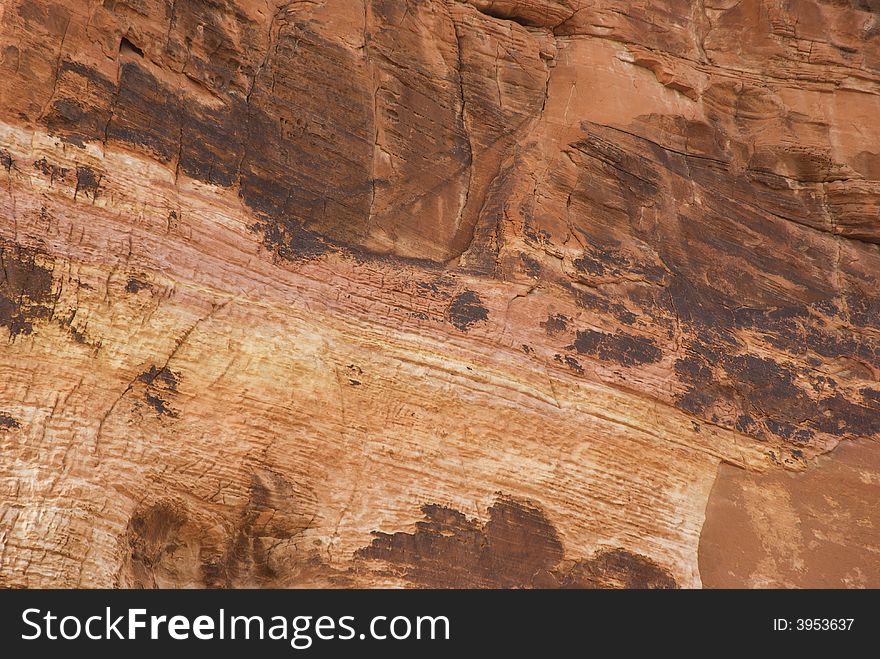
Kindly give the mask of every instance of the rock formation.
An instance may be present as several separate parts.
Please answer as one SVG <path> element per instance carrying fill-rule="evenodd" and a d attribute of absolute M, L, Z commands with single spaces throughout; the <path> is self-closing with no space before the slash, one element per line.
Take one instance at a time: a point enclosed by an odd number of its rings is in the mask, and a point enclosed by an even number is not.
<path fill-rule="evenodd" d="M 340 586 L 599 587 L 880 586 L 880 3 L 872 0 L 140 0 L 2 0 L 0 21 L 0 586 Z"/>

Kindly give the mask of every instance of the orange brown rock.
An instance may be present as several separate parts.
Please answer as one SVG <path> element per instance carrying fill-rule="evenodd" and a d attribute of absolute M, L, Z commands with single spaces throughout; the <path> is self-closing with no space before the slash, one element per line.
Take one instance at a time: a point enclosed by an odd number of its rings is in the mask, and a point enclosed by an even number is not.
<path fill-rule="evenodd" d="M 574 587 L 877 586 L 877 519 L 869 513 L 880 430 L 880 37 L 879 9 L 870 2 L 754 0 L 647 1 L 261 0 L 6 0 L 0 3 L 0 416 L 0 586 L 249 586 Z"/>

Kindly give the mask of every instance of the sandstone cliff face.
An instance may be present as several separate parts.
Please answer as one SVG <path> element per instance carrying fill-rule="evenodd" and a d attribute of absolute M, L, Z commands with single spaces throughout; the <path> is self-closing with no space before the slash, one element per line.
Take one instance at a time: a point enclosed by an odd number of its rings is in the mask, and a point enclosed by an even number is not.
<path fill-rule="evenodd" d="M 495 0 L 1 0 L 0 22 L 0 584 L 7 586 L 444 586 L 507 587 L 880 586 L 880 446 L 880 5 L 872 0 L 707 0 L 677 1 Z"/>

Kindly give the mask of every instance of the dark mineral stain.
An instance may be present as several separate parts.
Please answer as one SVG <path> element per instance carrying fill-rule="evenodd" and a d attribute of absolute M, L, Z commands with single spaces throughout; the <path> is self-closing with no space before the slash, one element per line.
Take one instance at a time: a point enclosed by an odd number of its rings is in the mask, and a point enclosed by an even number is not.
<path fill-rule="evenodd" d="M 133 277 L 129 277 L 127 281 L 126 288 L 126 293 L 136 294 L 142 290 L 146 289 L 150 289 L 150 285 L 145 282 Z"/>
<path fill-rule="evenodd" d="M 148 370 L 138 375 L 137 380 L 148 385 L 162 385 L 169 390 L 176 392 L 180 379 L 180 374 L 173 371 L 165 367 L 158 367 L 152 364 Z"/>
<path fill-rule="evenodd" d="M 601 261 L 593 255 L 586 252 L 584 255 L 574 261 L 574 265 L 579 271 L 594 275 L 603 275 L 605 272 L 605 267 Z"/>
<path fill-rule="evenodd" d="M 166 400 L 164 400 L 161 396 L 153 394 L 149 392 L 145 392 L 144 397 L 145 401 L 160 415 L 174 418 L 178 417 L 178 412 L 169 406 Z"/>
<path fill-rule="evenodd" d="M 563 548 L 556 531 L 538 507 L 502 496 L 489 509 L 489 520 L 483 525 L 453 509 L 437 505 L 422 506 L 426 521 L 418 522 L 414 533 L 376 533 L 371 545 L 356 552 L 358 557 L 382 560 L 398 568 L 406 579 L 427 587 L 459 587 L 510 588 L 530 585 L 535 576 L 556 566 L 563 558 Z"/>
<path fill-rule="evenodd" d="M 737 430 L 763 440 L 767 432 L 783 440 L 797 444 L 807 444 L 819 431 L 839 436 L 870 436 L 880 432 L 880 418 L 868 397 L 862 396 L 862 401 L 856 402 L 835 391 L 836 380 L 803 368 L 786 365 L 767 357 L 749 354 L 724 354 L 719 348 L 706 341 L 688 341 L 690 356 L 676 361 L 675 371 L 680 380 L 688 385 L 687 391 L 676 399 L 676 405 L 689 413 L 707 415 L 718 401 L 736 400 L 742 411 L 732 425 Z M 806 386 L 798 386 L 799 376 Z M 831 395 L 822 395 L 831 389 Z"/>
<path fill-rule="evenodd" d="M 93 201 L 97 198 L 100 182 L 104 175 L 95 171 L 93 168 L 79 164 L 76 168 L 76 175 L 77 179 L 74 197 L 75 199 L 80 193 L 87 197 L 90 195 Z"/>
<path fill-rule="evenodd" d="M 744 433 L 748 433 L 755 427 L 754 419 L 750 416 L 746 414 L 741 414 L 737 419 L 735 423 L 735 428 L 739 431 Z"/>
<path fill-rule="evenodd" d="M 300 537 L 310 526 L 314 518 L 314 500 L 311 491 L 288 481 L 278 473 L 264 470 L 251 475 L 247 501 L 235 519 L 233 528 L 222 551 L 214 551 L 206 554 L 202 562 L 202 578 L 205 586 L 227 588 L 240 584 L 271 584 L 277 580 L 295 578 L 295 574 L 281 574 L 270 558 L 272 549 L 282 543 Z M 318 572 L 328 570 L 318 556 L 302 549 L 292 569 L 299 572 Z"/>
<path fill-rule="evenodd" d="M 658 362 L 662 357 L 662 351 L 652 339 L 623 333 L 611 334 L 590 330 L 577 331 L 575 342 L 572 347 L 580 353 L 599 357 L 602 361 L 613 361 L 624 366 L 632 366 Z"/>
<path fill-rule="evenodd" d="M 318 234 L 304 228 L 301 222 L 291 218 L 285 217 L 271 221 L 263 221 L 255 223 L 249 227 L 252 231 L 261 233 L 263 237 L 263 245 L 280 257 L 289 260 L 305 260 L 312 259 L 335 250 L 335 246 L 330 243 Z"/>
<path fill-rule="evenodd" d="M 48 162 L 44 157 L 34 162 L 34 169 L 42 173 L 43 175 L 48 177 L 51 185 L 57 180 L 64 180 L 69 172 L 67 168 Z"/>
<path fill-rule="evenodd" d="M 4 431 L 15 430 L 20 428 L 20 424 L 18 420 L 6 413 L 0 412 L 0 431 Z"/>
<path fill-rule="evenodd" d="M 601 552 L 592 558 L 571 563 L 564 560 L 564 549 L 556 530 L 540 507 L 530 502 L 500 495 L 488 510 L 488 520 L 484 525 L 452 508 L 431 504 L 421 507 L 426 520 L 417 522 L 414 533 L 399 532 L 391 534 L 376 532 L 370 545 L 356 552 L 356 558 L 383 561 L 390 571 L 419 586 L 439 588 L 521 588 L 544 587 L 595 588 L 673 588 L 677 586 L 671 575 L 648 559 L 621 549 Z"/>
<path fill-rule="evenodd" d="M 14 165 L 14 159 L 8 151 L 4 149 L 0 149 L 0 164 L 8 173 Z"/>
<path fill-rule="evenodd" d="M 584 251 L 581 256 L 573 261 L 575 268 L 582 273 L 595 276 L 628 274 L 637 276 L 649 282 L 658 283 L 664 280 L 665 271 L 654 263 L 624 253 L 617 244 L 611 245 L 601 244 L 586 233 L 582 231 L 584 238 L 589 244 L 589 248 Z"/>
<path fill-rule="evenodd" d="M 880 296 L 876 295 L 869 295 L 857 288 L 853 288 L 846 294 L 846 299 L 849 318 L 855 324 L 862 327 L 880 328 Z"/>
<path fill-rule="evenodd" d="M 613 302 L 606 298 L 591 292 L 585 291 L 577 288 L 566 282 L 565 286 L 572 294 L 575 302 L 579 307 L 593 311 L 599 311 L 612 314 L 616 318 L 627 325 L 631 325 L 637 320 L 637 316 L 622 304 L 618 302 Z"/>
<path fill-rule="evenodd" d="M 677 584 L 671 573 L 646 557 L 620 548 L 599 551 L 593 558 L 578 561 L 564 572 L 554 574 L 561 588 L 599 589 L 677 589 Z"/>
<path fill-rule="evenodd" d="M 244 15 L 236 18 L 234 35 L 223 21 L 213 23 L 211 38 L 219 38 L 209 63 L 191 59 L 187 75 L 203 85 L 215 99 L 208 105 L 181 94 L 178 87 L 155 75 L 152 63 L 130 34 L 121 38 L 118 83 L 81 63 L 64 60 L 59 67 L 60 91 L 45 120 L 50 132 L 81 146 L 85 141 L 118 142 L 141 151 L 193 179 L 224 187 L 237 187 L 242 200 L 260 219 L 250 227 L 263 235 L 266 247 L 277 248 L 280 256 L 293 259 L 307 258 L 324 252 L 334 245 L 357 245 L 366 234 L 374 185 L 367 163 L 373 147 L 371 121 L 374 105 L 358 78 L 350 73 L 356 66 L 353 54 L 337 43 L 324 40 L 304 22 L 279 23 L 272 54 L 251 81 L 249 89 L 232 89 L 229 80 L 242 77 L 242 62 L 230 56 L 226 44 L 253 37 L 251 21 Z M 330 117 L 324 97 L 302 95 L 303 84 L 326 90 L 331 79 L 333 97 L 346 99 L 333 105 Z M 185 23 L 178 12 L 179 21 L 171 26 L 174 37 L 189 40 L 189 36 L 179 33 Z M 204 27 L 205 20 L 193 20 L 192 29 Z M 68 90 L 85 88 L 87 92 L 72 96 Z M 213 10 L 203 16 L 213 22 Z"/>
<path fill-rule="evenodd" d="M 144 399 L 159 415 L 174 418 L 178 418 L 178 412 L 171 407 L 166 397 L 177 392 L 180 379 L 180 375 L 166 367 L 159 367 L 152 365 L 148 370 L 137 376 L 136 380 L 147 385 L 147 389 L 144 393 Z"/>
<path fill-rule="evenodd" d="M 531 277 L 536 278 L 541 275 L 542 270 L 540 262 L 525 253 L 520 253 L 519 257 L 524 271 Z"/>
<path fill-rule="evenodd" d="M 69 326 L 68 332 L 73 340 L 80 344 L 89 345 L 88 337 L 85 332 L 82 331 L 73 326 Z"/>
<path fill-rule="evenodd" d="M 561 314 L 554 314 L 547 317 L 546 321 L 541 321 L 540 325 L 544 328 L 547 335 L 554 336 L 567 331 L 571 319 Z"/>
<path fill-rule="evenodd" d="M 0 326 L 7 328 L 12 338 L 22 334 L 30 334 L 33 330 L 33 323 L 38 320 L 47 320 L 51 315 L 52 293 L 52 274 L 49 269 L 36 263 L 37 252 L 17 245 L 2 245 L 0 249 Z"/>
<path fill-rule="evenodd" d="M 861 394 L 865 403 L 876 407 L 880 407 L 880 391 L 870 388 L 866 388 L 861 389 Z"/>
<path fill-rule="evenodd" d="M 543 246 L 551 243 L 552 237 L 550 233 L 543 229 L 536 229 L 527 223 L 524 227 L 523 232 L 527 242 L 537 246 Z"/>
<path fill-rule="evenodd" d="M 771 418 L 765 419 L 765 424 L 770 433 L 786 440 L 805 443 L 809 441 L 814 435 L 814 431 L 807 429 L 799 429 L 792 424 L 785 421 L 778 421 Z"/>
<path fill-rule="evenodd" d="M 126 536 L 128 542 L 129 560 L 129 569 L 136 588 L 156 587 L 154 571 L 165 555 L 173 552 L 178 546 L 180 529 L 187 523 L 187 517 L 179 507 L 167 502 L 163 502 L 136 510 L 129 520 Z"/>
<path fill-rule="evenodd" d="M 449 321 L 458 329 L 462 331 L 468 331 L 471 326 L 477 323 L 488 319 L 488 310 L 482 305 L 482 301 L 478 294 L 471 290 L 465 290 L 454 297 L 448 309 L 447 314 Z"/>
<path fill-rule="evenodd" d="M 564 360 L 566 365 L 572 370 L 579 374 L 583 374 L 584 370 L 579 362 L 573 357 L 569 356 L 565 356 Z"/>

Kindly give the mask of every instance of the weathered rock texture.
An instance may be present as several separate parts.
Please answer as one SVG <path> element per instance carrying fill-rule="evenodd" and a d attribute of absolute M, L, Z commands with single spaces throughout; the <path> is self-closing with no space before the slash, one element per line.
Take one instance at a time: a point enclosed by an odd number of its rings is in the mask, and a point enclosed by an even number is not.
<path fill-rule="evenodd" d="M 0 586 L 446 586 L 507 587 L 880 586 L 880 4 L 872 0 L 494 0 L 1 0 L 0 16 Z"/>

